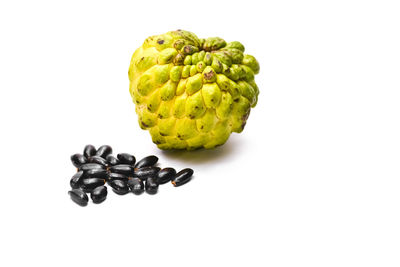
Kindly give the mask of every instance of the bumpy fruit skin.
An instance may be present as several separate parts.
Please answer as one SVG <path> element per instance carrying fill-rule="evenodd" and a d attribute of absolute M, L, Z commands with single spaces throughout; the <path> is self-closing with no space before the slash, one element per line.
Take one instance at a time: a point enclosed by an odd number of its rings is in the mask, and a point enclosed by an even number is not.
<path fill-rule="evenodd" d="M 181 30 L 177 30 L 147 38 L 141 47 L 134 52 L 129 68 L 130 92 L 136 107 L 140 128 L 149 130 L 153 141 L 161 149 L 183 149 L 212 148 L 224 144 L 232 132 L 242 133 L 251 108 L 256 105 L 259 91 L 253 76 L 259 72 L 259 64 L 254 57 L 243 53 L 245 49 L 241 43 L 236 41 L 228 43 L 223 39 L 216 37 L 200 39 L 193 33 Z"/>

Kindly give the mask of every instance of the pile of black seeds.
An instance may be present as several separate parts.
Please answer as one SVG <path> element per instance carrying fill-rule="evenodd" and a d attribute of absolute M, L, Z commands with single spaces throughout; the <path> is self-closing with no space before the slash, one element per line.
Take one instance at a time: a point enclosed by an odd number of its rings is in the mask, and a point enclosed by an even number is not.
<path fill-rule="evenodd" d="M 171 182 L 175 187 L 180 186 L 190 181 L 193 174 L 193 170 L 189 168 L 184 169 L 177 173 L 174 168 L 163 168 L 157 167 L 158 157 L 152 155 L 144 158 L 137 162 L 133 155 L 126 153 L 119 153 L 116 157 L 112 155 L 112 148 L 106 144 L 97 149 L 92 145 L 86 145 L 82 154 L 75 154 L 71 156 L 71 160 L 77 171 L 72 177 L 70 181 L 70 185 L 72 189 L 68 192 L 72 200 L 76 203 L 82 206 L 86 206 L 89 200 L 87 194 L 90 193 L 91 200 L 95 203 L 102 203 L 107 197 L 108 192 L 106 184 L 108 184 L 116 194 L 124 195 L 130 192 L 134 194 L 139 195 L 145 192 L 149 194 L 157 194 L 159 185 Z"/>

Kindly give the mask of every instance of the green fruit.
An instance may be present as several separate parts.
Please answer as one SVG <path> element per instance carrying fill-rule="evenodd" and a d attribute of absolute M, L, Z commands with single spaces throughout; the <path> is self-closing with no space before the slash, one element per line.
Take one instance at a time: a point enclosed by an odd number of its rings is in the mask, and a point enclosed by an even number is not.
<path fill-rule="evenodd" d="M 194 33 L 178 30 L 147 38 L 141 47 L 134 52 L 129 68 L 130 92 L 136 107 L 140 128 L 149 130 L 153 141 L 161 149 L 183 149 L 212 148 L 224 144 L 232 132 L 243 132 L 251 108 L 256 106 L 259 90 L 254 80 L 254 76 L 259 72 L 259 64 L 253 56 L 244 54 L 245 47 L 238 41 L 227 42 L 221 38 L 215 37 L 200 40 Z"/>

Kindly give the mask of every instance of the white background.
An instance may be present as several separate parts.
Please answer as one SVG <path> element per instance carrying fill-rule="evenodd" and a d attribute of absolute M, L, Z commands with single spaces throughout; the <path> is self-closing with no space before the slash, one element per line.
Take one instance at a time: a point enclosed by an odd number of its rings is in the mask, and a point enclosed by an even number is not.
<path fill-rule="evenodd" d="M 400 266 L 400 104 L 400 9 L 396 1 L 189 1 L 139 1 L 0 1 L 0 107 L 1 121 L 0 266 L 335 266 Z M 132 53 L 149 36 L 180 28 L 192 31 L 200 37 L 220 36 L 228 41 L 241 40 L 249 54 L 256 56 L 262 68 L 256 79 L 261 92 L 243 134 L 233 134 L 224 146 L 214 150 L 189 152 L 162 152 L 153 145 L 147 132 L 140 130 L 129 93 L 127 72 Z M 159 155 L 161 166 L 192 167 L 195 171 L 195 179 L 184 187 L 161 186 L 158 195 L 118 196 L 110 191 L 108 199 L 101 205 L 76 206 L 68 197 L 69 181 L 74 171 L 68 156 L 81 150 L 88 142 L 96 145 L 109 144 L 118 152 L 131 152 L 139 158 L 151 154 Z"/>

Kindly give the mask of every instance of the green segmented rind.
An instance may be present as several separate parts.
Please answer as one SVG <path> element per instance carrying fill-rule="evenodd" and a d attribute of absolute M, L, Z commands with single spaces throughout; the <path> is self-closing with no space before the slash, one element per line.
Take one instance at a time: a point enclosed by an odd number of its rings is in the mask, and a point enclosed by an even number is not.
<path fill-rule="evenodd" d="M 174 101 L 162 101 L 159 106 L 157 114 L 158 118 L 163 119 L 169 118 L 171 115 L 172 108 L 174 105 Z"/>
<path fill-rule="evenodd" d="M 175 82 L 169 81 L 166 83 L 159 89 L 160 93 L 160 97 L 162 101 L 167 101 L 172 100 L 175 96 L 176 89 L 177 87 L 177 83 Z"/>
<path fill-rule="evenodd" d="M 181 76 L 182 78 L 186 78 L 190 76 L 190 73 L 191 65 L 188 65 L 183 67 Z"/>
<path fill-rule="evenodd" d="M 196 65 L 191 65 L 190 72 L 190 76 L 194 76 L 197 72 L 197 69 Z"/>
<path fill-rule="evenodd" d="M 258 74 L 259 72 L 260 67 L 258 61 L 253 56 L 249 55 L 245 55 L 243 59 L 242 64 L 243 64 L 249 67 L 253 70 L 254 74 Z"/>
<path fill-rule="evenodd" d="M 216 109 L 216 116 L 220 119 L 224 119 L 229 117 L 231 112 L 233 103 L 233 99 L 231 95 L 230 94 L 226 92 L 222 92 L 221 96 L 221 100 L 220 103 Z"/>
<path fill-rule="evenodd" d="M 211 148 L 221 145 L 226 142 L 232 132 L 242 132 L 245 125 L 251 109 L 257 104 L 259 89 L 254 80 L 254 75 L 259 72 L 259 64 L 253 56 L 244 54 L 245 49 L 242 43 L 235 41 L 227 43 L 221 38 L 216 37 L 200 39 L 194 34 L 186 31 L 178 30 L 159 35 L 151 36 L 146 39 L 141 47 L 136 50 L 132 57 L 128 73 L 130 81 L 130 92 L 135 105 L 140 127 L 149 130 L 153 141 L 161 149 L 185 149 L 190 150 L 202 147 Z"/>
<path fill-rule="evenodd" d="M 175 57 L 176 57 L 178 53 L 175 49 L 171 48 L 167 48 L 163 50 L 159 53 L 158 60 L 158 64 L 167 64 L 172 62 Z"/>
<path fill-rule="evenodd" d="M 200 118 L 196 120 L 197 131 L 206 133 L 212 130 L 217 122 L 218 122 L 218 118 L 216 117 L 215 110 L 213 109 L 207 109 L 204 115 Z"/>
<path fill-rule="evenodd" d="M 220 89 L 216 83 L 210 83 L 212 84 L 207 83 L 209 84 L 204 84 L 202 90 L 201 90 L 204 101 L 204 103 L 207 108 L 211 108 L 214 109 L 218 107 L 220 103 L 222 94 Z"/>
<path fill-rule="evenodd" d="M 172 116 L 172 117 L 165 119 L 160 119 L 158 120 L 158 124 L 159 132 L 161 136 L 174 136 L 175 134 L 175 124 L 177 119 L 176 118 Z"/>
<path fill-rule="evenodd" d="M 203 84 L 202 75 L 199 73 L 187 79 L 186 88 L 186 93 L 189 95 L 191 95 L 195 93 L 201 89 Z"/>
<path fill-rule="evenodd" d="M 147 103 L 147 108 L 150 112 L 154 112 L 153 113 L 157 111 L 161 102 L 160 91 L 161 90 L 155 90 L 149 97 Z"/>
<path fill-rule="evenodd" d="M 170 80 L 175 82 L 179 82 L 180 80 L 183 68 L 182 66 L 175 66 L 171 68 L 170 75 Z"/>
<path fill-rule="evenodd" d="M 197 132 L 196 127 L 196 120 L 187 118 L 182 118 L 184 119 L 177 120 L 176 125 L 176 131 L 178 139 L 182 140 L 186 140 L 195 136 L 196 136 Z"/>
<path fill-rule="evenodd" d="M 202 117 L 202 116 L 205 112 L 206 108 L 203 102 L 203 99 L 201 91 L 198 91 L 198 92 L 190 96 L 186 99 L 185 110 L 185 115 L 191 119 L 196 119 Z"/>
<path fill-rule="evenodd" d="M 232 48 L 240 50 L 242 52 L 246 51 L 245 50 L 245 47 L 240 42 L 236 41 L 231 41 L 233 42 L 229 42 L 226 46 L 225 48 L 230 49 L 228 48 Z"/>

